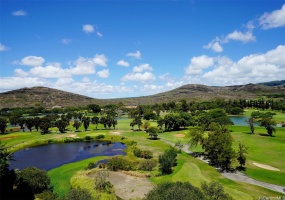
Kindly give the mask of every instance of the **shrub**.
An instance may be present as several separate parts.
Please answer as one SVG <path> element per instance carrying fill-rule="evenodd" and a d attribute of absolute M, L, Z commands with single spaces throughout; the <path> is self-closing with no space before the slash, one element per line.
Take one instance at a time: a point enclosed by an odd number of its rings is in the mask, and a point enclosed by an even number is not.
<path fill-rule="evenodd" d="M 85 140 L 89 141 L 93 138 L 91 136 L 85 136 Z"/>
<path fill-rule="evenodd" d="M 139 163 L 139 167 L 137 167 L 141 170 L 148 171 L 152 171 L 155 166 L 156 166 L 156 162 L 153 160 L 149 159 L 147 160 L 143 160 Z"/>
<path fill-rule="evenodd" d="M 41 193 L 36 195 L 36 199 L 45 200 L 57 200 L 58 198 L 58 196 L 51 191 L 50 190 L 46 190 Z"/>
<path fill-rule="evenodd" d="M 167 183 L 158 184 L 158 186 L 152 190 L 147 194 L 145 199 L 148 200 L 171 200 L 175 199 L 184 200 L 192 199 L 199 200 L 203 200 L 205 199 L 203 193 L 197 188 L 193 186 L 188 182 L 183 182 L 185 183 L 179 182 L 172 183 L 170 182 L 165 182 Z"/>
<path fill-rule="evenodd" d="M 152 152 L 148 150 L 143 150 L 145 151 L 141 151 L 141 157 L 140 155 L 141 158 L 150 159 L 153 157 L 153 153 Z"/>
<path fill-rule="evenodd" d="M 92 196 L 91 195 L 87 189 L 83 189 L 77 188 L 79 189 L 71 189 L 67 195 L 65 196 L 64 200 L 72 200 L 70 199 L 75 200 L 92 200 Z"/>
<path fill-rule="evenodd" d="M 112 185 L 107 179 L 109 175 L 109 173 L 105 170 L 101 170 L 96 173 L 95 172 L 94 179 L 94 184 L 96 185 L 93 187 L 97 190 L 105 191 L 109 193 L 112 191 L 110 190 L 114 187 Z"/>
<path fill-rule="evenodd" d="M 165 150 L 165 152 L 159 156 L 159 169 L 162 173 L 163 174 L 168 174 L 172 173 L 172 167 L 176 165 L 176 161 L 177 151 L 172 147 L 169 149 Z"/>
<path fill-rule="evenodd" d="M 139 148 L 135 147 L 134 148 L 133 152 L 136 157 L 141 157 L 141 154 L 142 152 Z"/>
<path fill-rule="evenodd" d="M 206 199 L 217 199 L 230 200 L 232 199 L 228 194 L 224 192 L 224 188 L 223 187 L 219 182 L 214 182 L 214 181 L 209 183 L 203 182 L 201 185 L 202 192 L 203 192 Z"/>
<path fill-rule="evenodd" d="M 101 134 L 97 136 L 95 136 L 95 139 L 99 140 L 100 139 L 104 139 L 105 137 L 105 136 Z"/>
<path fill-rule="evenodd" d="M 115 156 L 108 160 L 107 164 L 105 165 L 107 165 L 107 169 L 112 170 L 110 171 L 126 170 L 126 171 L 134 169 L 133 168 L 133 163 L 120 156 Z"/>
<path fill-rule="evenodd" d="M 42 192 L 47 189 L 50 183 L 50 179 L 48 176 L 46 171 L 38 169 L 39 168 L 33 167 L 29 167 L 21 171 L 17 174 L 17 179 L 16 184 L 19 190 L 30 190 L 33 194 L 37 194 Z"/>
<path fill-rule="evenodd" d="M 89 162 L 89 163 L 85 168 L 85 170 L 89 170 L 94 168 L 96 165 L 97 164 L 93 162 Z"/>

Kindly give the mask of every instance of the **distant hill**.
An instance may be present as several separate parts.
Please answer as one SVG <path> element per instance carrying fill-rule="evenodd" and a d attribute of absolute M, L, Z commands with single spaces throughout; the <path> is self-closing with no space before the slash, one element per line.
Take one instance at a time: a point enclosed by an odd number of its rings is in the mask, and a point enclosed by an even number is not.
<path fill-rule="evenodd" d="M 6 108 L 33 106 L 37 103 L 41 103 L 45 108 L 51 108 L 54 106 L 60 106 L 64 107 L 71 106 L 84 106 L 93 103 L 101 105 L 106 104 L 116 104 L 121 102 L 125 105 L 152 104 L 161 102 L 178 101 L 183 98 L 190 100 L 207 100 L 220 98 L 223 99 L 254 99 L 265 95 L 276 94 L 285 94 L 285 88 L 282 86 L 268 86 L 260 84 L 253 84 L 230 86 L 210 86 L 195 84 L 188 84 L 173 90 L 148 96 L 128 98 L 106 99 L 96 99 L 81 95 L 45 87 L 38 87 L 24 88 L 1 93 L 0 94 L 0 108 Z"/>
<path fill-rule="evenodd" d="M 275 86 L 284 85 L 285 87 L 285 80 L 281 80 L 277 81 L 273 81 L 267 82 L 259 83 L 257 84 L 268 86 Z"/>

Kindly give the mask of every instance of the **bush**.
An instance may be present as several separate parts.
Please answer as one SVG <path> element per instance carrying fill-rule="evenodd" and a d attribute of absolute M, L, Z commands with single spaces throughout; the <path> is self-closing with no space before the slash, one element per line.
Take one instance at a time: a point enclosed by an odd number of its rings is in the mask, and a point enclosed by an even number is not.
<path fill-rule="evenodd" d="M 95 136 L 95 139 L 99 140 L 100 139 L 104 139 L 105 137 L 105 136 L 101 134 L 97 136 Z"/>
<path fill-rule="evenodd" d="M 165 152 L 161 155 L 159 157 L 159 169 L 162 173 L 163 174 L 171 174 L 172 172 L 172 167 L 176 166 L 176 161 L 177 151 L 172 147 L 169 149 L 165 150 Z"/>
<path fill-rule="evenodd" d="M 90 162 L 85 168 L 85 170 L 89 170 L 94 168 L 96 165 L 96 163 L 92 162 Z"/>
<path fill-rule="evenodd" d="M 135 147 L 134 148 L 133 152 L 135 156 L 140 158 L 141 156 L 141 152 L 142 152 L 139 148 Z"/>
<path fill-rule="evenodd" d="M 124 170 L 129 171 L 127 170 L 132 170 L 134 165 L 133 164 L 133 163 L 120 156 L 115 156 L 108 160 L 107 164 L 105 165 L 107 165 L 107 169 L 111 170 L 112 171 Z"/>
<path fill-rule="evenodd" d="M 206 199 L 212 200 L 217 199 L 230 200 L 232 199 L 228 194 L 224 192 L 224 188 L 223 187 L 219 182 L 214 182 L 214 181 L 209 183 L 203 182 L 201 185 L 202 192 L 203 192 Z"/>
<path fill-rule="evenodd" d="M 105 170 L 101 170 L 96 173 L 95 172 L 94 179 L 94 184 L 95 184 L 94 188 L 97 190 L 105 191 L 109 193 L 111 193 L 113 186 L 107 179 L 109 175 L 109 173 Z"/>
<path fill-rule="evenodd" d="M 33 194 L 37 194 L 42 192 L 47 189 L 50 183 L 50 179 L 48 176 L 46 171 L 38 169 L 39 168 L 33 167 L 29 167 L 21 171 L 17 174 L 17 179 L 16 184 L 19 190 L 30 190 Z"/>
<path fill-rule="evenodd" d="M 137 167 L 141 170 L 148 171 L 152 171 L 155 166 L 156 166 L 156 162 L 153 160 L 149 159 L 147 160 L 143 160 L 139 163 L 139 167 Z"/>
<path fill-rule="evenodd" d="M 92 196 L 91 195 L 87 189 L 83 189 L 77 188 L 79 189 L 71 189 L 67 195 L 65 196 L 64 200 L 92 200 Z"/>
<path fill-rule="evenodd" d="M 148 200 L 175 200 L 173 199 L 186 200 L 192 199 L 199 200 L 203 200 L 205 199 L 203 193 L 197 188 L 193 186 L 188 182 L 183 182 L 185 183 L 180 182 L 170 183 L 171 182 L 167 182 L 165 183 L 159 184 L 157 187 L 152 190 L 147 194 L 145 199 Z"/>
<path fill-rule="evenodd" d="M 85 136 L 85 140 L 89 141 L 93 138 L 91 136 Z"/>
<path fill-rule="evenodd" d="M 56 200 L 58 199 L 57 195 L 53 193 L 53 192 L 49 190 L 46 190 L 41 193 L 36 195 L 36 199 L 45 200 Z"/>
<path fill-rule="evenodd" d="M 141 151 L 141 157 L 140 155 L 141 158 L 150 159 L 153 157 L 153 153 L 152 152 L 148 150 L 143 150 L 145 151 Z"/>

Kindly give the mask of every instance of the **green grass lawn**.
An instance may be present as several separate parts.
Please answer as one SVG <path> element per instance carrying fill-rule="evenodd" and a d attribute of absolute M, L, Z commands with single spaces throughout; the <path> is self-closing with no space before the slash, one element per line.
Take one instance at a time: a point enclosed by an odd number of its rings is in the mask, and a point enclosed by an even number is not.
<path fill-rule="evenodd" d="M 71 187 L 71 185 L 70 181 L 72 177 L 73 176 L 78 172 L 76 171 L 82 170 L 87 166 L 89 162 L 95 162 L 95 163 L 99 161 L 107 158 L 107 156 L 99 156 L 97 157 L 91 158 L 77 162 L 66 164 L 52 170 L 48 171 L 48 174 L 51 180 L 51 187 L 52 185 L 54 191 L 57 195 L 61 197 L 67 194 Z"/>
<path fill-rule="evenodd" d="M 248 151 L 246 169 L 245 173 L 255 179 L 280 185 L 285 185 L 285 150 L 284 146 L 285 142 L 285 128 L 278 128 L 273 137 L 263 136 L 259 134 L 267 134 L 264 127 L 255 127 L 255 134 L 249 134 L 249 127 L 243 126 L 232 126 L 230 128 L 234 141 L 234 149 L 237 150 L 237 146 L 239 141 L 249 147 Z M 75 129 L 71 126 L 68 127 L 69 132 L 61 134 L 57 133 L 58 129 L 54 127 L 51 134 L 42 135 L 38 132 L 17 132 L 9 134 L 0 135 L 0 139 L 10 147 L 16 147 L 14 150 L 23 148 L 27 146 L 31 146 L 46 143 L 49 139 L 53 139 L 61 141 L 66 137 L 74 134 L 79 137 L 92 136 L 96 136 L 101 134 L 106 135 L 106 138 L 117 138 L 119 140 L 123 137 L 136 141 L 139 148 L 143 150 L 149 150 L 153 152 L 155 157 L 162 153 L 165 149 L 169 148 L 169 145 L 160 140 L 149 140 L 147 134 L 143 131 L 132 131 L 130 125 L 131 119 L 120 119 L 115 129 L 105 130 L 100 124 L 97 131 L 95 125 L 91 124 L 87 131 L 84 131 L 82 126 L 79 131 L 75 133 Z M 278 194 L 269 190 L 259 187 L 243 183 L 238 183 L 222 177 L 214 168 L 201 161 L 183 153 L 178 156 L 178 164 L 171 175 L 154 177 L 150 179 L 155 183 L 160 183 L 166 181 L 188 181 L 192 184 L 199 187 L 202 181 L 219 181 L 225 188 L 228 193 L 236 199 L 258 199 L 259 196 L 277 196 Z M 50 175 L 55 192 L 61 196 L 67 193 L 71 186 L 69 181 L 77 172 L 85 167 L 91 161 L 95 162 L 106 157 L 97 157 L 74 163 L 71 163 L 49 171 L 48 174 Z M 185 145 L 188 141 L 187 134 L 189 130 L 180 130 L 182 131 L 160 133 L 159 137 L 176 143 L 180 140 Z M 260 168 L 252 164 L 254 162 L 269 165 L 282 170 L 278 172 L 271 171 Z M 191 148 L 192 151 L 202 151 L 201 146 L 195 148 Z M 175 136 L 175 134 L 186 134 L 183 138 Z M 122 135 L 113 135 L 112 132 L 118 132 Z M 282 119 L 282 115 L 278 114 L 279 119 Z M 151 122 L 151 125 L 155 125 L 155 122 Z M 239 163 L 233 163 L 236 165 Z"/>

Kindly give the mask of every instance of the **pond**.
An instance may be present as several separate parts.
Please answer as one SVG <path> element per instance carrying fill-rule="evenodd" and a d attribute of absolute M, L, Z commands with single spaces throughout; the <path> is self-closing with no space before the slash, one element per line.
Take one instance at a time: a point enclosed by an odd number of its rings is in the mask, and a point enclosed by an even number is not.
<path fill-rule="evenodd" d="M 234 125 L 241 126 L 249 126 L 246 121 L 248 118 L 247 116 L 229 116 L 229 118 L 233 121 Z M 282 124 L 277 124 L 276 127 L 282 127 Z M 255 122 L 254 125 L 255 126 L 259 126 L 259 123 Z"/>
<path fill-rule="evenodd" d="M 229 118 L 233 121 L 234 125 L 243 126 L 248 126 L 247 122 L 245 121 L 249 118 L 246 116 L 229 116 Z M 256 122 L 255 125 L 258 125 Z"/>
<path fill-rule="evenodd" d="M 37 147 L 29 148 L 15 152 L 14 155 L 14 161 L 10 161 L 10 169 L 19 169 L 21 170 L 27 167 L 32 166 L 36 167 L 43 170 L 49 170 L 60 166 L 64 164 L 78 161 L 82 160 L 96 156 L 104 156 L 125 155 L 124 149 L 126 148 L 126 145 L 118 142 L 113 143 L 92 141 L 94 142 L 79 142 L 65 143 L 51 144 Z"/>

